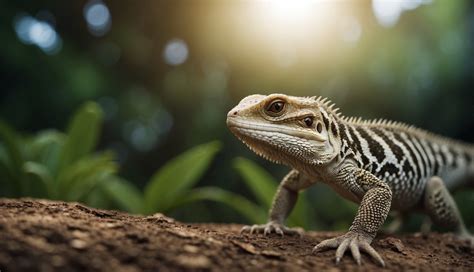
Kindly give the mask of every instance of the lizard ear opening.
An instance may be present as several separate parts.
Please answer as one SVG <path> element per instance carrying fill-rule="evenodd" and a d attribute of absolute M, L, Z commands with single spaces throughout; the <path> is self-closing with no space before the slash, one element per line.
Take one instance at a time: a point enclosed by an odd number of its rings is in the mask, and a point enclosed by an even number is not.
<path fill-rule="evenodd" d="M 321 122 L 318 122 L 316 126 L 316 129 L 318 133 L 322 133 L 322 128 L 323 130 Z"/>

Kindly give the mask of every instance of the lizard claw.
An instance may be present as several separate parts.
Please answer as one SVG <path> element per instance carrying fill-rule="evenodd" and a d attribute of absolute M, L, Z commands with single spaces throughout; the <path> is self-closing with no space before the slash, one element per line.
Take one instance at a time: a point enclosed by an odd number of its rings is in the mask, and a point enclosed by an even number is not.
<path fill-rule="evenodd" d="M 266 236 L 272 233 L 275 233 L 283 237 L 284 235 L 285 234 L 302 236 L 303 232 L 304 231 L 300 228 L 289 228 L 279 223 L 272 221 L 268 222 L 268 223 L 261 225 L 244 226 L 241 230 L 240 233 L 247 233 L 254 234 L 263 233 L 265 237 Z"/>
<path fill-rule="evenodd" d="M 325 240 L 320 243 L 313 248 L 313 253 L 324 251 L 330 249 L 337 248 L 336 253 L 336 264 L 338 264 L 346 251 L 349 248 L 355 261 L 359 266 L 361 263 L 361 257 L 360 250 L 364 251 L 373 258 L 383 267 L 385 267 L 385 264 L 382 258 L 374 248 L 370 245 L 372 238 L 353 232 L 349 232 L 344 235 L 334 238 Z"/>

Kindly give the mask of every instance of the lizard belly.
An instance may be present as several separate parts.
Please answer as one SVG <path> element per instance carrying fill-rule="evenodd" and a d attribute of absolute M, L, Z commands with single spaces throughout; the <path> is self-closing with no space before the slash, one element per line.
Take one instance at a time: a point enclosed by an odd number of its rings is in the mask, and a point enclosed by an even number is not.
<path fill-rule="evenodd" d="M 392 201 L 391 210 L 409 210 L 414 207 L 419 205 L 423 195 L 426 186 L 427 178 L 422 178 L 424 179 L 414 181 L 404 180 L 405 181 L 387 182 L 392 191 Z"/>

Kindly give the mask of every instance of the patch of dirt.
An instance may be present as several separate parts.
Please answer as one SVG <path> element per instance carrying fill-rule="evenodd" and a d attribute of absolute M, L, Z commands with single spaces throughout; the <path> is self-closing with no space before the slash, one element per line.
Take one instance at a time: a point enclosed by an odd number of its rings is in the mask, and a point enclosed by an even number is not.
<path fill-rule="evenodd" d="M 119 212 L 93 209 L 80 204 L 28 199 L 0 199 L 0 268 L 1 272 L 18 271 L 170 271 L 195 270 L 234 271 L 238 270 L 253 271 L 303 271 L 326 270 L 334 271 L 349 270 L 380 271 L 382 269 L 363 253 L 363 264 L 359 269 L 348 252 L 339 265 L 334 264 L 334 250 L 312 255 L 311 251 L 314 245 L 323 240 L 341 234 L 333 232 L 308 232 L 302 237 L 284 236 L 272 235 L 268 237 L 238 234 L 242 225 L 222 224 L 189 224 L 178 222 L 161 214 L 150 216 L 134 216 Z M 393 237 L 383 236 L 379 237 L 373 242 L 374 247 L 383 257 L 387 265 L 384 270 L 441 270 L 474 271 L 474 253 L 467 242 L 458 242 L 453 235 L 434 233 L 423 235 L 416 233 Z"/>

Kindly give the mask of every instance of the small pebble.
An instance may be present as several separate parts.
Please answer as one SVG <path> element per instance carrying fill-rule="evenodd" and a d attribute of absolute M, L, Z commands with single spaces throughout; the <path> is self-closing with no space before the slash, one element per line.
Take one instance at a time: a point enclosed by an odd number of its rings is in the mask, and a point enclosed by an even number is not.
<path fill-rule="evenodd" d="M 71 247 L 75 248 L 76 249 L 84 249 L 87 245 L 88 244 L 84 241 L 79 239 L 73 239 L 70 243 Z"/>
<path fill-rule="evenodd" d="M 191 245 L 186 245 L 183 247 L 184 251 L 185 251 L 189 253 L 195 253 L 199 252 L 199 248 L 195 246 Z"/>
<path fill-rule="evenodd" d="M 177 263 L 187 268 L 192 269 L 205 269 L 210 267 L 211 263 L 210 259 L 204 255 L 194 256 L 181 255 L 176 258 Z"/>

